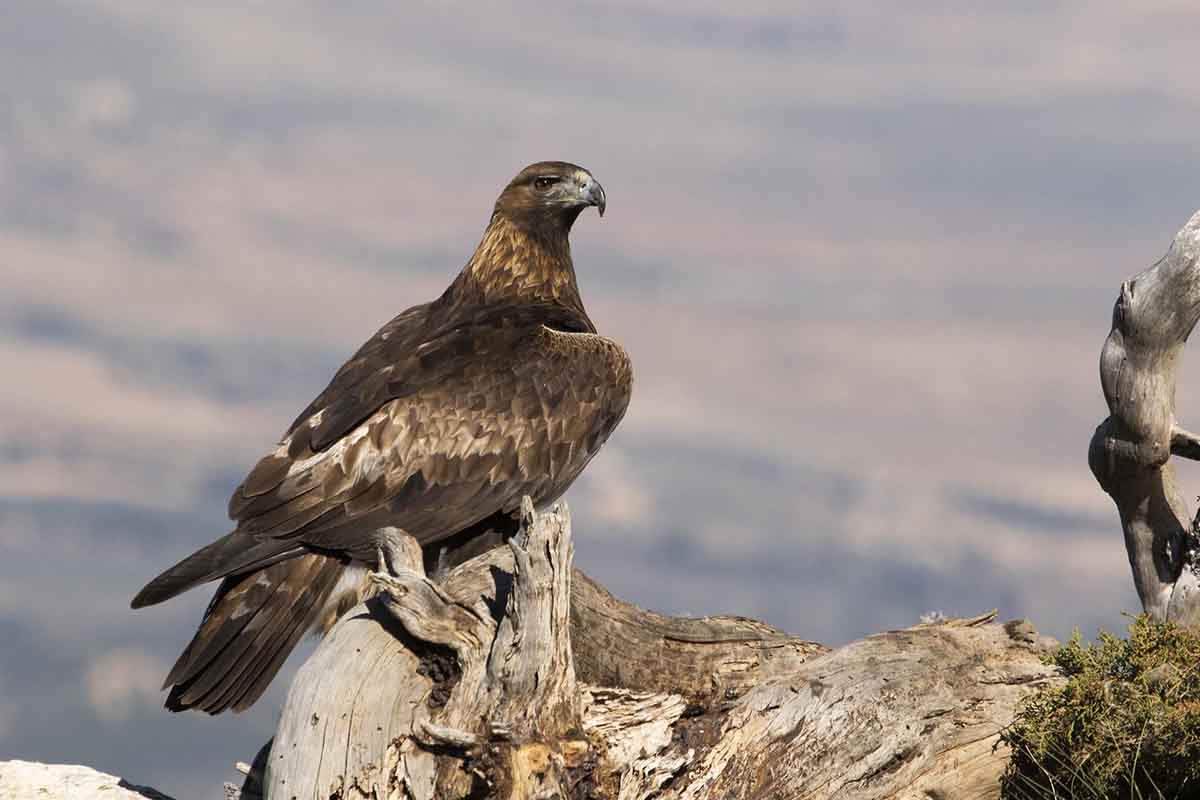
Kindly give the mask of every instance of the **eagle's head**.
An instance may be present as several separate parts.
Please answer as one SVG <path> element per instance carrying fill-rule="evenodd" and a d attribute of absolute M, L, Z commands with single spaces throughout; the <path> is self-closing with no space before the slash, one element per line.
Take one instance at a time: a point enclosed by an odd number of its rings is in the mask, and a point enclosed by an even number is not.
<path fill-rule="evenodd" d="M 603 188 L 586 169 L 566 162 L 548 161 L 533 164 L 524 168 L 506 187 L 496 202 L 494 212 L 527 229 L 567 232 L 583 209 L 595 205 L 602 217 L 606 206 L 606 196 Z"/>

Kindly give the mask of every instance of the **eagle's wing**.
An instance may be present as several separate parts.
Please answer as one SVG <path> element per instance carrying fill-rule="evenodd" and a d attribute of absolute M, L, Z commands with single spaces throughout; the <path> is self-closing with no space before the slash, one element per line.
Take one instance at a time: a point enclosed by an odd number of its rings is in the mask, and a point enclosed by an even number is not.
<path fill-rule="evenodd" d="M 389 400 L 439 383 L 462 364 L 455 356 L 470 358 L 471 348 L 489 345 L 488 338 L 508 339 L 511 346 L 514 333 L 541 324 L 566 332 L 595 333 L 595 328 L 586 316 L 554 304 L 526 303 L 519 306 L 503 305 L 484 306 L 467 320 L 452 313 L 444 320 L 436 303 L 416 306 L 398 315 L 375 334 L 337 372 L 325 390 L 296 418 L 285 435 L 291 453 L 300 454 L 306 446 L 312 453 L 325 450 Z"/>
<path fill-rule="evenodd" d="M 542 499 L 562 493 L 620 421 L 629 397 L 628 361 L 618 346 L 594 334 L 574 333 L 544 326 L 544 311 L 493 308 L 471 320 L 459 323 L 418 344 L 398 369 L 394 361 L 367 373 L 355 392 L 344 392 L 294 427 L 275 453 L 262 460 L 236 494 L 230 505 L 239 530 L 260 539 L 284 540 L 371 560 L 375 546 L 369 522 L 398 526 L 424 544 L 444 538 L 496 512 L 516 510 L 523 494 Z"/>

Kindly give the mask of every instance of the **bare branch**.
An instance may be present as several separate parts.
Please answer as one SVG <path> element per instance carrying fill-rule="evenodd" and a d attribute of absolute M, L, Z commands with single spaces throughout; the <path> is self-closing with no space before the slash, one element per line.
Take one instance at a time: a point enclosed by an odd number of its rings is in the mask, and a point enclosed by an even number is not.
<path fill-rule="evenodd" d="M 1193 433 L 1176 425 L 1173 429 L 1171 439 L 1171 454 L 1192 460 L 1200 460 L 1200 437 Z"/>
<path fill-rule="evenodd" d="M 1200 614 L 1200 608 L 1192 610 L 1194 575 L 1184 569 L 1191 547 L 1191 513 L 1176 483 L 1170 454 L 1200 460 L 1200 439 L 1177 424 L 1175 409 L 1176 373 L 1184 346 L 1200 315 L 1200 211 L 1176 236 L 1167 254 L 1152 267 L 1124 282 L 1114 307 L 1112 326 L 1101 353 L 1099 377 L 1111 415 L 1095 430 L 1089 450 L 1089 463 L 1096 479 L 1117 505 L 1135 582 L 1144 610 L 1158 618 L 1184 619 Z"/>

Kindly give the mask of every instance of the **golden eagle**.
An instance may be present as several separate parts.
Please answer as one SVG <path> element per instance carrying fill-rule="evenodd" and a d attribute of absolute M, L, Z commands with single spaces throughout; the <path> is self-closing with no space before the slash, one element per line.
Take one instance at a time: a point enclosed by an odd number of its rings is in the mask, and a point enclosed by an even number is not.
<path fill-rule="evenodd" d="M 491 529 L 510 528 L 525 494 L 541 506 L 561 496 L 618 425 L 629 403 L 632 378 L 629 358 L 618 344 L 599 335 L 582 305 L 569 247 L 569 231 L 584 207 L 605 208 L 605 191 L 587 170 L 565 162 L 541 162 L 525 168 L 501 192 L 480 245 L 448 289 L 435 301 L 406 310 L 386 324 L 338 370 L 327 387 L 292 423 L 276 449 L 258 462 L 232 496 L 228 511 L 237 528 L 154 578 L 133 600 L 133 608 L 159 603 L 202 583 L 223 578 L 197 632 L 166 678 L 169 710 L 242 711 L 258 698 L 305 632 L 324 630 L 365 595 L 367 568 L 380 568 L 378 552 L 394 552 L 396 531 L 411 535 L 424 546 Z"/>

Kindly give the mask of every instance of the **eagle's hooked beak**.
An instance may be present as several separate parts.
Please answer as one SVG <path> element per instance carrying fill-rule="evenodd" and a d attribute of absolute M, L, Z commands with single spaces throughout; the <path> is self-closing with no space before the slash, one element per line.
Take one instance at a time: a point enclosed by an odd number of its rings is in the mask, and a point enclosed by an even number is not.
<path fill-rule="evenodd" d="M 588 205 L 594 206 L 598 208 L 599 215 L 603 217 L 606 206 L 606 196 L 603 188 L 595 179 L 590 176 L 586 176 L 581 183 L 580 188 L 580 195 L 582 200 Z"/>

